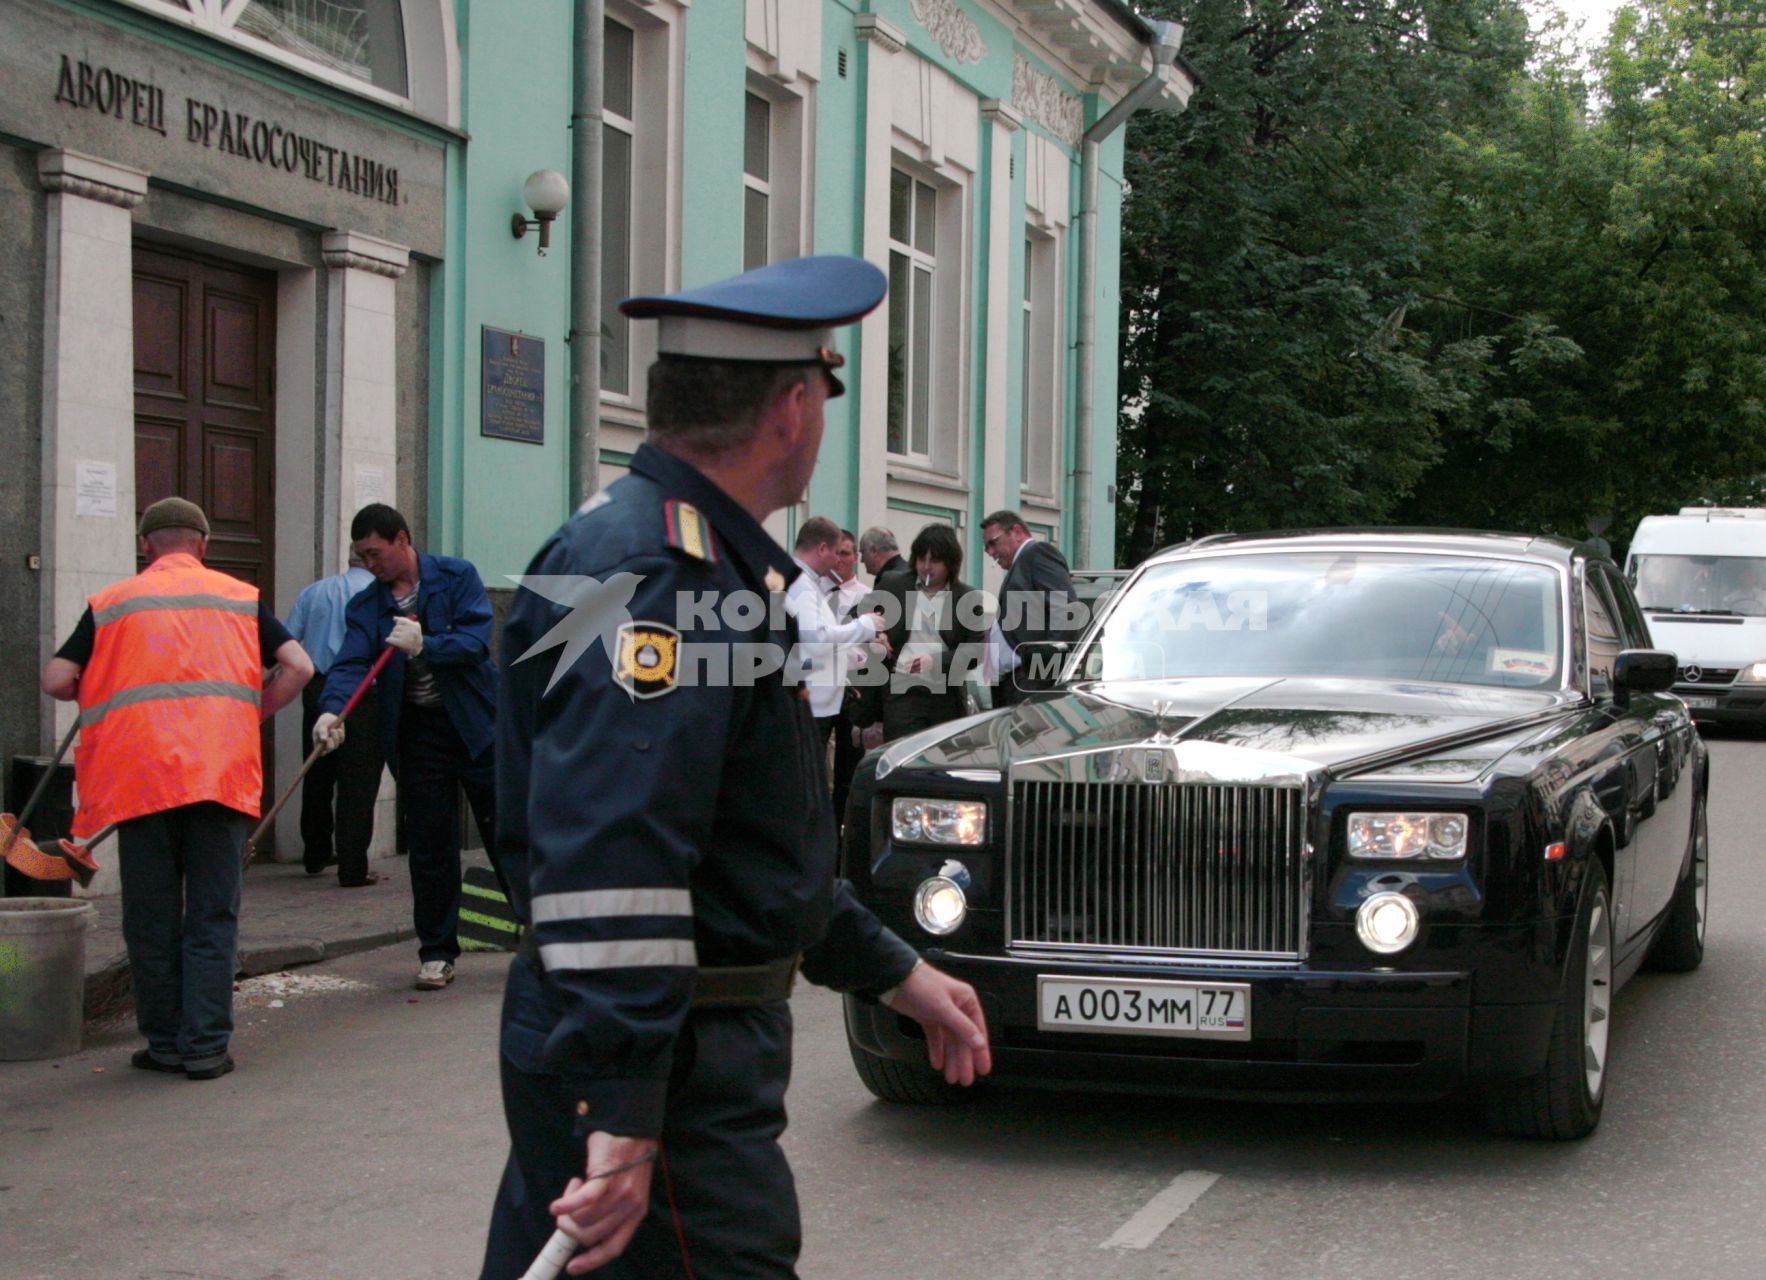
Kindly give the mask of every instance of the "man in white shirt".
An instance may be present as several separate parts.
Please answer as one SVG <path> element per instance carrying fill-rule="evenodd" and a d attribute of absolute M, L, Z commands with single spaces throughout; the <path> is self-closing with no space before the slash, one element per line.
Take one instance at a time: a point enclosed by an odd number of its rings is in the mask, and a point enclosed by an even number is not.
<path fill-rule="evenodd" d="M 841 706 L 851 647 L 880 641 L 878 615 L 864 613 L 843 624 L 837 621 L 834 602 L 839 586 L 832 576 L 842 531 L 831 519 L 817 516 L 806 521 L 799 529 L 792 556 L 802 571 L 786 589 L 785 607 L 797 623 L 799 641 L 798 656 L 804 667 L 800 678 L 809 690 L 809 704 L 825 751 Z"/>

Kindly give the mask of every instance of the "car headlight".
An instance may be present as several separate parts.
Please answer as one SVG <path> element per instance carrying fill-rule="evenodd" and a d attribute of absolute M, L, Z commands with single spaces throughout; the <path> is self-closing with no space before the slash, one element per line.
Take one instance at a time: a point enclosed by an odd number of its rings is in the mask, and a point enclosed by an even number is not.
<path fill-rule="evenodd" d="M 1739 673 L 1736 680 L 1736 684 L 1766 684 L 1766 661 L 1757 661 L 1744 666 Z"/>
<path fill-rule="evenodd" d="M 987 834 L 987 808 L 985 802 L 910 798 L 898 798 L 893 801 L 891 827 L 893 839 L 901 842 L 950 846 L 978 846 L 985 842 Z"/>
<path fill-rule="evenodd" d="M 1458 859 L 1465 857 L 1469 825 L 1468 815 L 1461 813 L 1438 813 L 1373 812 L 1351 814 L 1348 821 L 1349 856 L 1368 859 Z"/>
<path fill-rule="evenodd" d="M 1389 955 L 1403 950 L 1414 942 L 1420 929 L 1420 914 L 1412 901 L 1401 894 L 1394 892 L 1383 892 L 1372 895 L 1362 903 L 1356 914 L 1356 933 L 1365 947 L 1378 954 Z"/>
<path fill-rule="evenodd" d="M 961 926 L 967 911 L 966 895 L 957 880 L 941 875 L 928 878 L 919 885 L 914 895 L 913 912 L 916 922 L 929 933 L 939 936 L 948 935 Z"/>

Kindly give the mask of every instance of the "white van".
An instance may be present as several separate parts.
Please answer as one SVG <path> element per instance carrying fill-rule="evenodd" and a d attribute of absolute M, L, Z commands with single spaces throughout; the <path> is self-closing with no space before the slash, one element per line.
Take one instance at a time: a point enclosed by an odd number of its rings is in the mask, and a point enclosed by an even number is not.
<path fill-rule="evenodd" d="M 1682 697 L 1696 719 L 1708 722 L 1766 723 L 1766 508 L 1686 507 L 1677 515 L 1649 516 L 1640 521 L 1627 555 L 1626 572 L 1645 611 L 1656 647 L 1676 653 L 1681 673 L 1673 691 Z"/>

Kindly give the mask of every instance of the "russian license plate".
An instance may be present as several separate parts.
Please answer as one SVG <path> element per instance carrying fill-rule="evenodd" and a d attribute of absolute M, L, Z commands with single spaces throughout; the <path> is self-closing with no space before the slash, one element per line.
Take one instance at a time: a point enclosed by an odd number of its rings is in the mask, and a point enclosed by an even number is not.
<path fill-rule="evenodd" d="M 1718 704 L 1719 699 L 1715 696 L 1703 695 L 1684 695 L 1683 700 L 1686 706 L 1691 709 L 1714 709 Z"/>
<path fill-rule="evenodd" d="M 1213 1038 L 1227 1040 L 1250 1040 L 1250 988 L 1240 984 L 1203 984 L 1167 981 L 1120 981 L 1038 975 L 1038 1030 Z"/>

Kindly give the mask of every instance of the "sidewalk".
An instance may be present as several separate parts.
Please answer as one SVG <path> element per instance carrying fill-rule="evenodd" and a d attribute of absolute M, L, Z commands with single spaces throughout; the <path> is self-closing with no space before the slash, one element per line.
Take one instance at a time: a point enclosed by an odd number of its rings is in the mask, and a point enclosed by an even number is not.
<path fill-rule="evenodd" d="M 254 863 L 245 871 L 240 914 L 239 960 L 240 976 L 253 976 L 397 943 L 414 938 L 408 862 L 403 856 L 375 860 L 370 867 L 381 876 L 378 885 L 346 890 L 338 887 L 334 869 L 309 877 L 299 863 Z M 116 894 L 91 899 L 97 920 L 86 941 L 86 1017 L 113 1015 L 128 966 L 121 930 L 121 898 Z M 463 865 L 487 864 L 483 851 L 463 853 Z"/>

